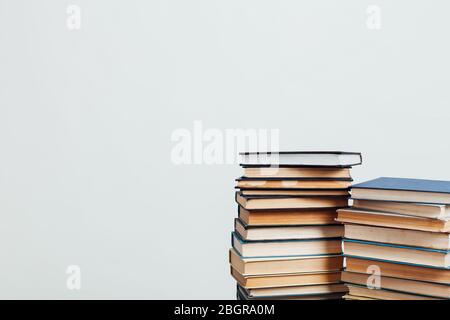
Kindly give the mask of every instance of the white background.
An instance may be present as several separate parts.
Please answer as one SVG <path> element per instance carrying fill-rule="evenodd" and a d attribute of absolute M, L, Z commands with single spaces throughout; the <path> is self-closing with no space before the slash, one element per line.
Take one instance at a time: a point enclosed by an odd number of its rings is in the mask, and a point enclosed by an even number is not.
<path fill-rule="evenodd" d="M 205 128 L 274 128 L 280 130 L 280 145 L 283 150 L 330 150 L 362 151 L 365 165 L 354 169 L 354 179 L 359 181 L 380 176 L 450 179 L 449 162 L 450 45 L 448 40 L 450 5 L 448 1 L 393 1 L 327 0 L 307 1 L 227 0 L 113 1 L 99 0 L 47 1 L 0 0 L 0 298 L 175 298 L 198 299 L 235 298 L 234 283 L 229 275 L 227 255 L 236 207 L 233 196 L 234 179 L 242 173 L 238 165 L 175 165 L 171 162 L 172 134 L 178 128 L 192 129 L 194 120 L 201 120 Z M 79 264 L 82 271 L 82 289 L 70 292 L 66 286 L 66 267 Z M 81 7 L 81 30 L 68 30 L 66 7 L 72 3 Z M 366 25 L 368 5 L 378 5 L 381 9 L 381 30 L 370 30 Z"/>

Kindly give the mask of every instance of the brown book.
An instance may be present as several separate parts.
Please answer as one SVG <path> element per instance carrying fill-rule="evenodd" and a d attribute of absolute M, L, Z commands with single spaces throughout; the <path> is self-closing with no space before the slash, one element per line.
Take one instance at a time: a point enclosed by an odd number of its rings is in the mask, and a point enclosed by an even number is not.
<path fill-rule="evenodd" d="M 243 275 L 255 275 L 280 274 L 311 272 L 338 271 L 342 269 L 343 265 L 343 259 L 342 255 L 305 256 L 303 257 L 279 257 L 257 258 L 244 258 L 237 253 L 234 249 L 230 249 L 229 254 L 229 259 L 231 266 Z"/>
<path fill-rule="evenodd" d="M 378 267 L 382 276 L 400 278 L 421 281 L 446 284 L 450 284 L 450 270 L 448 269 L 433 268 L 393 263 L 381 261 L 368 260 L 364 259 L 350 257 L 346 257 L 346 270 L 350 272 L 361 273 L 366 273 L 370 274 L 369 268 L 374 265 Z"/>
<path fill-rule="evenodd" d="M 350 223 L 368 225 L 417 230 L 436 232 L 450 232 L 450 224 L 449 220 L 433 219 L 401 215 L 381 212 L 361 210 L 351 208 L 349 209 L 342 209 L 338 210 L 338 221 L 345 223 Z"/>
<path fill-rule="evenodd" d="M 308 179 L 303 180 L 293 179 L 283 179 L 285 180 L 277 179 L 269 179 L 245 178 L 237 179 L 237 188 L 241 188 L 244 189 L 248 188 L 253 189 L 297 189 L 347 189 L 351 186 L 352 180 L 312 180 Z"/>
<path fill-rule="evenodd" d="M 450 299 L 450 286 L 442 284 L 433 283 L 396 278 L 381 276 L 379 280 L 380 289 L 390 290 L 410 294 L 415 294 L 423 296 L 441 298 Z M 342 274 L 342 281 L 349 283 L 363 286 L 371 282 L 372 275 L 345 271 Z"/>
<path fill-rule="evenodd" d="M 337 208 L 317 209 L 300 209 L 278 210 L 248 210 L 239 205 L 238 210 L 240 219 L 248 225 L 258 226 L 275 225 L 318 225 L 339 224 L 341 223 L 334 220 L 337 218 Z"/>
<path fill-rule="evenodd" d="M 238 192 L 236 194 L 236 202 L 246 209 L 252 210 L 275 209 L 291 209 L 314 208 L 346 207 L 348 204 L 348 197 L 344 196 L 329 196 L 303 197 L 283 196 L 271 197 L 249 196 L 245 196 Z"/>
<path fill-rule="evenodd" d="M 336 283 L 340 283 L 341 276 L 341 272 L 331 272 L 309 273 L 280 274 L 270 275 L 257 275 L 245 276 L 239 273 L 238 271 L 231 267 L 231 274 L 241 286 L 248 289 L 263 288 L 284 287 L 308 285 L 315 285 Z"/>
<path fill-rule="evenodd" d="M 296 167 L 245 167 L 244 170 L 244 176 L 248 178 L 276 178 L 274 177 L 283 178 L 351 178 L 349 168 L 324 168 L 316 167 L 318 168 Z"/>
<path fill-rule="evenodd" d="M 386 290 L 380 289 L 370 289 L 365 286 L 351 285 L 347 285 L 349 291 L 349 295 L 353 296 L 370 298 L 378 300 L 439 300 L 439 298 L 428 297 L 412 294 L 403 293 Z"/>

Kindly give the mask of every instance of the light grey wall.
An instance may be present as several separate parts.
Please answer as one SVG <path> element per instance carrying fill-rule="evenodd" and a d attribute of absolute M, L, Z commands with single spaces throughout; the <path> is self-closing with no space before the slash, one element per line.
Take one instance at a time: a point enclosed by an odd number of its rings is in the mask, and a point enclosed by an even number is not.
<path fill-rule="evenodd" d="M 234 180 L 241 172 L 237 165 L 192 165 L 176 166 L 171 162 L 172 134 L 178 127 L 192 130 L 194 120 L 201 120 L 205 128 L 280 128 L 281 148 L 287 150 L 334 149 L 363 152 L 365 165 L 354 170 L 355 180 L 386 176 L 450 179 L 449 163 L 450 147 L 448 142 L 450 53 L 448 38 L 450 5 L 448 1 L 321 0 L 317 1 L 218 0 L 122 1 L 91 0 L 47 1 L 0 0 L 0 298 L 234 298 L 234 284 L 229 275 L 227 252 L 236 209 L 233 199 Z M 81 291 L 71 291 L 66 288 L 66 267 L 79 264 L 82 274 Z M 71 3 L 81 8 L 81 30 L 68 30 L 66 9 Z M 381 10 L 381 30 L 371 30 L 366 25 L 368 5 L 377 5 Z"/>

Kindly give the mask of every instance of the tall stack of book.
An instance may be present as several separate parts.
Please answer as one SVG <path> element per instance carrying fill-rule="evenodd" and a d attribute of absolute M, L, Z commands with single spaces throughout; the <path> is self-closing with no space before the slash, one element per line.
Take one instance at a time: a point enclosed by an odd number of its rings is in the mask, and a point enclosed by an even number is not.
<path fill-rule="evenodd" d="M 347 289 L 340 279 L 343 266 L 342 248 L 343 226 L 336 221 L 338 208 L 348 207 L 349 189 L 352 181 L 350 170 L 353 165 L 361 164 L 361 155 L 357 153 L 333 152 L 281 152 L 279 153 L 244 153 L 241 165 L 244 169 L 244 176 L 236 180 L 237 184 L 236 200 L 238 204 L 238 217 L 235 221 L 235 230 L 232 234 L 232 247 L 229 254 L 232 275 L 237 282 L 237 299 L 337 299 L 342 297 Z"/>
<path fill-rule="evenodd" d="M 338 221 L 345 223 L 344 253 L 347 267 L 342 274 L 342 280 L 348 284 L 349 293 L 345 298 L 354 299 L 422 300 L 427 299 L 450 299 L 450 293 L 450 189 L 450 182 L 412 179 L 388 178 L 380 178 L 352 186 L 353 208 L 338 210 Z"/>

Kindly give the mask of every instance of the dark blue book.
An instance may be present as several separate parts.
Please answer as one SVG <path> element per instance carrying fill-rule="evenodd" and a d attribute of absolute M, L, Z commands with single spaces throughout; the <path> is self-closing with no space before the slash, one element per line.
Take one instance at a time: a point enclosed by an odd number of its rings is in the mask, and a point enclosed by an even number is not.
<path fill-rule="evenodd" d="M 386 201 L 409 202 L 419 203 L 442 204 L 450 204 L 450 181 L 449 181 L 414 179 L 381 177 L 381 178 L 358 184 L 352 186 L 352 198 L 362 200 L 377 200 Z"/>

